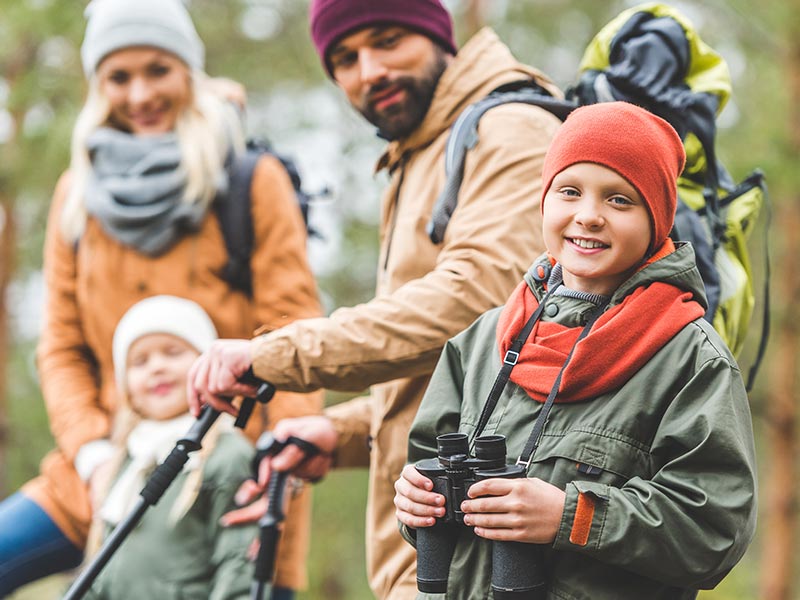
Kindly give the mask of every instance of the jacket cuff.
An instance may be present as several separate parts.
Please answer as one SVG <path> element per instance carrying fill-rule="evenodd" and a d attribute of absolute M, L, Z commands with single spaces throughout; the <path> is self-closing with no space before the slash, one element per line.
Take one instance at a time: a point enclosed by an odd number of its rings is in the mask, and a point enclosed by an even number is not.
<path fill-rule="evenodd" d="M 83 444 L 78 450 L 74 462 L 75 468 L 82 481 L 85 482 L 89 480 L 97 467 L 111 458 L 115 449 L 114 445 L 107 439 L 98 439 Z"/>
<path fill-rule="evenodd" d="M 560 550 L 597 549 L 601 541 L 603 529 L 608 507 L 608 486 L 591 482 L 578 481 L 569 483 L 566 488 L 566 496 L 563 514 L 559 529 L 553 544 L 554 549 Z"/>

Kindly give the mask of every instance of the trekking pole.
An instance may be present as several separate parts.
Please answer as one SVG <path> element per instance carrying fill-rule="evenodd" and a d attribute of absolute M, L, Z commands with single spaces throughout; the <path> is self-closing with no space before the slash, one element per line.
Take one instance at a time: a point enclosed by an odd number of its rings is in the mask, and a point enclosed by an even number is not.
<path fill-rule="evenodd" d="M 157 503 L 188 461 L 189 453 L 198 450 L 202 447 L 202 440 L 221 413 L 207 404 L 202 410 L 200 415 L 183 438 L 179 439 L 169 455 L 156 469 L 146 483 L 135 506 L 120 524 L 114 529 L 92 561 L 71 586 L 62 600 L 78 600 L 83 597 L 112 556 L 141 519 L 147 509 Z M 256 399 L 262 403 L 269 402 L 275 392 L 274 386 L 255 377 L 251 368 L 240 378 L 239 382 L 258 387 L 256 398 L 244 398 L 235 426 L 244 427 L 255 405 Z"/>
<path fill-rule="evenodd" d="M 266 492 L 267 502 L 267 511 L 259 521 L 259 549 L 255 564 L 254 578 L 251 588 L 251 600 L 263 600 L 273 577 L 278 542 L 280 535 L 280 525 L 285 518 L 284 507 L 285 488 L 290 475 L 290 471 L 272 471 Z M 307 459 L 321 452 L 315 444 L 291 435 L 286 441 L 282 442 L 275 439 L 271 432 L 266 432 L 261 435 L 256 444 L 256 453 L 253 460 L 253 473 L 257 480 L 259 465 L 264 458 L 276 455 L 287 446 L 291 444 L 299 447 Z"/>

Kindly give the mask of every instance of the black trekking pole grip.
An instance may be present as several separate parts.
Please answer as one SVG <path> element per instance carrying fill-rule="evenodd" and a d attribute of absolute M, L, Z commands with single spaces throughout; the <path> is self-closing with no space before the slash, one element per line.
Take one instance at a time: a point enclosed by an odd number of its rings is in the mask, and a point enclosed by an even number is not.
<path fill-rule="evenodd" d="M 251 590 L 251 600 L 262 600 L 268 584 L 271 582 L 273 576 L 280 533 L 280 524 L 285 518 L 283 503 L 285 489 L 289 476 L 289 472 L 272 472 L 266 494 L 268 501 L 267 512 L 259 521 L 260 534 L 259 538 L 260 544 L 258 553 L 255 563 L 254 578 Z"/>
<path fill-rule="evenodd" d="M 77 600 L 83 597 L 90 588 L 99 574 L 122 543 L 139 522 L 148 508 L 156 504 L 180 472 L 188 460 L 190 452 L 200 449 L 202 439 L 221 413 L 209 406 L 204 406 L 200 416 L 184 437 L 179 440 L 171 452 L 148 479 L 135 506 L 125 518 L 114 529 L 90 564 L 80 575 L 68 590 L 62 600 Z"/>

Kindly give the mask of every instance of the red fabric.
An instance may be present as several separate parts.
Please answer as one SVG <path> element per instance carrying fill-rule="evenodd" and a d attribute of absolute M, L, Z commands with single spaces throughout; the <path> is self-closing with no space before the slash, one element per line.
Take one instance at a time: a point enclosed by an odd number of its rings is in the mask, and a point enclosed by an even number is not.
<path fill-rule="evenodd" d="M 584 162 L 599 164 L 617 172 L 633 185 L 644 199 L 650 215 L 652 239 L 649 251 L 660 247 L 672 229 L 677 203 L 677 179 L 684 167 L 685 153 L 681 139 L 670 124 L 647 110 L 626 102 L 608 102 L 581 107 L 572 112 L 557 132 L 546 155 L 542 172 L 543 190 L 542 204 L 555 176 L 572 165 Z"/>
<path fill-rule="evenodd" d="M 579 342 L 562 378 L 556 402 L 571 402 L 588 400 L 620 387 L 629 379 L 660 349 L 687 324 L 704 315 L 704 310 L 691 293 L 662 282 L 656 282 L 638 288 L 621 303 L 609 309 L 596 321 L 588 335 Z M 566 358 L 583 328 L 579 327 L 569 328 L 557 323 L 539 321 L 521 350 L 518 362 L 512 371 L 510 380 L 522 387 L 535 401 L 545 401 Z M 538 301 L 523 281 L 515 290 L 501 313 L 496 332 L 501 358 L 538 306 Z"/>

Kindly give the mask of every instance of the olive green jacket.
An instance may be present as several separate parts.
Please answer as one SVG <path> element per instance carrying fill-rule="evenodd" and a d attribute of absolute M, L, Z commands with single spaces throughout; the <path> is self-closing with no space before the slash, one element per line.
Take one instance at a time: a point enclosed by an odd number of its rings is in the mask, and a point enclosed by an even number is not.
<path fill-rule="evenodd" d="M 697 589 L 714 587 L 741 558 L 753 536 L 756 517 L 756 469 L 750 411 L 741 376 L 733 357 L 708 322 L 698 319 L 686 326 L 620 388 L 587 402 L 554 404 L 528 473 L 567 491 L 563 516 L 554 544 L 544 547 L 544 566 L 549 578 L 548 599 L 573 600 L 676 600 L 696 597 Z M 501 309 L 493 309 L 446 345 L 410 432 L 409 462 L 436 456 L 436 435 L 459 431 L 472 435 L 501 364 L 495 333 Z M 447 598 L 462 600 L 490 598 L 491 543 L 464 529 L 451 564 Z M 507 435 L 509 462 L 519 456 L 542 406 L 511 381 L 507 385 L 483 433 Z M 636 288 L 650 281 L 668 281 L 702 298 L 702 286 L 690 245 L 684 244 L 674 253 L 638 272 L 615 292 L 611 304 L 615 305 Z M 580 327 L 593 306 L 579 299 L 556 296 L 551 301 L 559 310 L 547 310 L 544 319 Z M 589 494 L 596 502 L 587 544 L 580 546 L 570 541 L 579 493 Z M 543 297 L 543 285 L 532 278 L 533 268 L 524 278 L 538 298 Z M 582 474 L 578 465 L 596 466 L 597 474 Z M 403 529 L 404 536 L 413 543 L 413 531 Z M 658 318 L 650 313 L 641 318 Z"/>
<path fill-rule="evenodd" d="M 240 484 L 250 476 L 250 463 L 253 453 L 253 447 L 238 431 L 221 433 L 203 468 L 202 484 L 196 500 L 186 515 L 175 524 L 171 522 L 170 511 L 184 488 L 186 472 L 179 474 L 156 505 L 149 508 L 139 523 L 111 558 L 86 596 L 86 600 L 246 600 L 250 598 L 250 587 L 253 580 L 254 566 L 247 558 L 248 547 L 258 534 L 256 525 L 224 528 L 219 524 L 220 517 L 235 507 L 233 497 Z"/>

